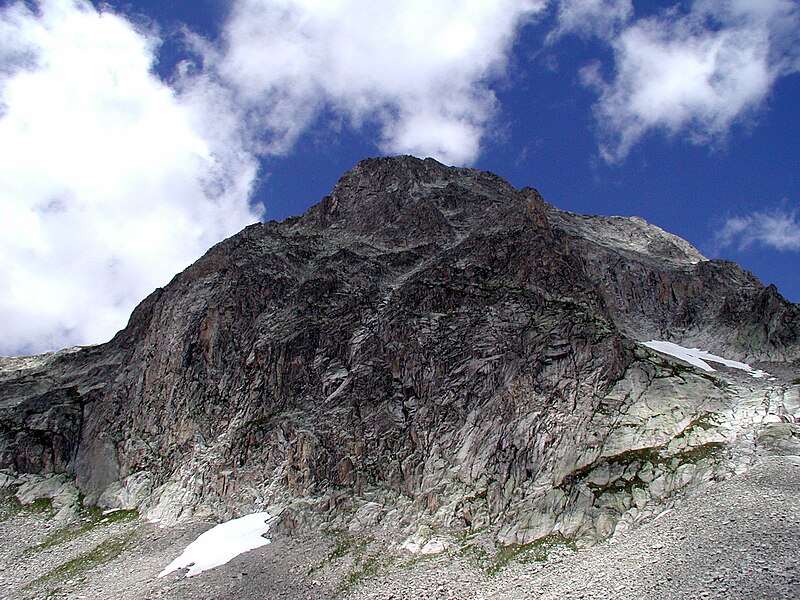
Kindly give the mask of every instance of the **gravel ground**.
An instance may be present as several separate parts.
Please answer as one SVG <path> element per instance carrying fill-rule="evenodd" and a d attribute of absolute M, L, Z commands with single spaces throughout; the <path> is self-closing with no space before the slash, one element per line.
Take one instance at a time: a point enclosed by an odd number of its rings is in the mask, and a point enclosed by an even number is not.
<path fill-rule="evenodd" d="M 512 563 L 495 577 L 479 577 L 462 564 L 439 564 L 435 561 L 418 570 L 396 570 L 362 588 L 351 596 L 352 600 L 451 598 L 499 600 L 586 598 L 642 599 L 733 598 L 800 598 L 800 457 L 771 457 L 746 473 L 721 483 L 705 492 L 683 502 L 673 510 L 646 524 L 593 547 L 552 557 L 547 563 Z"/>
<path fill-rule="evenodd" d="M 353 546 L 353 538 L 272 536 L 273 543 L 241 556 L 223 566 L 189 579 L 176 572 L 159 579 L 156 574 L 211 524 L 195 522 L 165 529 L 130 518 L 85 524 L 82 534 L 66 538 L 47 512 L 4 508 L 0 519 L 0 598 L 117 598 L 121 600 L 203 598 L 250 600 L 263 598 L 310 599 L 346 598 L 350 600 L 411 599 L 503 600 L 580 598 L 649 599 L 720 598 L 800 598 L 800 457 L 768 457 L 751 470 L 684 501 L 655 520 L 594 547 L 577 550 L 555 547 L 546 562 L 510 562 L 500 569 L 490 569 L 468 551 L 414 559 L 379 552 L 379 546 Z"/>
<path fill-rule="evenodd" d="M 510 570 L 502 582 L 488 588 L 486 598 L 507 600 L 537 596 L 543 599 L 570 598 L 668 599 L 708 598 L 800 598 L 800 458 L 769 458 L 756 468 L 691 499 L 678 508 L 643 526 L 602 544 L 579 553 L 537 575 L 528 576 L 520 565 Z"/>
<path fill-rule="evenodd" d="M 47 549 L 35 548 L 55 532 L 46 514 L 32 515 L 18 514 L 0 524 L 0 599 L 34 598 L 85 599 L 113 598 L 120 600 L 206 598 L 243 600 L 261 598 L 309 599 L 335 596 L 333 582 L 306 577 L 311 567 L 324 559 L 326 544 L 307 538 L 297 540 L 281 536 L 274 537 L 272 543 L 258 550 L 239 556 L 226 565 L 189 578 L 177 572 L 158 579 L 159 572 L 202 532 L 212 527 L 211 523 L 196 522 L 163 529 L 155 525 L 135 520 L 96 526 L 89 532 Z M 103 556 L 102 548 L 110 550 Z"/>

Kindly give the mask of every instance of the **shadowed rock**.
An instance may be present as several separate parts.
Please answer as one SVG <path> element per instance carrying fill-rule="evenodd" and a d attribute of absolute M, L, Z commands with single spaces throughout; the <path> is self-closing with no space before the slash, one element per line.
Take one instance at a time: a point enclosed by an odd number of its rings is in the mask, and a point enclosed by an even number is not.
<path fill-rule="evenodd" d="M 301 217 L 253 225 L 217 246 L 136 308 L 127 327 L 106 345 L 0 362 L 0 467 L 16 473 L 69 473 L 89 499 L 113 506 L 136 506 L 165 522 L 209 512 L 224 517 L 265 506 L 283 513 L 276 531 L 322 520 L 354 528 L 378 526 L 409 533 L 421 520 L 439 526 L 488 531 L 502 543 L 525 543 L 550 534 L 594 540 L 654 513 L 675 491 L 722 476 L 744 460 L 740 455 L 757 411 L 777 411 L 795 420 L 797 388 L 789 383 L 799 355 L 800 309 L 731 262 L 707 260 L 686 242 L 636 218 L 575 216 L 546 204 L 534 189 L 517 190 L 494 174 L 405 157 L 364 160 L 338 182 L 332 193 Z M 728 358 L 763 363 L 779 379 L 760 383 L 734 373 L 704 374 L 636 344 L 655 337 L 698 346 Z"/>

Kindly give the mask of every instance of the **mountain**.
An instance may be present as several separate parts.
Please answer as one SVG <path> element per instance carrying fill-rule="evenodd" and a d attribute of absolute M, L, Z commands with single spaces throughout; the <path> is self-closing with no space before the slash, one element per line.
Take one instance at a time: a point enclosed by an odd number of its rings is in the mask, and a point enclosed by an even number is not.
<path fill-rule="evenodd" d="M 659 515 L 686 494 L 696 493 L 749 468 L 763 456 L 800 454 L 798 375 L 800 368 L 800 309 L 732 262 L 706 259 L 687 242 L 637 218 L 574 215 L 547 204 L 533 188 L 517 189 L 494 174 L 408 157 L 367 159 L 343 176 L 330 194 L 300 217 L 253 225 L 218 245 L 136 308 L 127 327 L 108 343 L 38 356 L 0 358 L 0 461 L 6 489 L 56 496 L 67 521 L 78 504 L 130 509 L 168 525 L 194 517 L 224 519 L 263 509 L 276 516 L 275 534 L 298 534 L 321 527 L 394 540 L 410 552 L 443 551 L 464 535 L 490 549 L 542 543 L 591 544 Z M 689 349 L 707 350 L 702 365 Z"/>

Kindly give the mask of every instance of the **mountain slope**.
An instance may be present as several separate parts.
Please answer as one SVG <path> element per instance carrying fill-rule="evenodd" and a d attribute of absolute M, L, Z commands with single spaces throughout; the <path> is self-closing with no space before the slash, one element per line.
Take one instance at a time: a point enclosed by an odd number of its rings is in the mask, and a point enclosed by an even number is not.
<path fill-rule="evenodd" d="M 601 539 L 660 512 L 677 491 L 702 486 L 747 466 L 766 447 L 794 453 L 798 418 L 797 363 L 800 353 L 800 309 L 732 263 L 705 259 L 686 242 L 638 219 L 578 216 L 547 205 L 534 189 L 517 190 L 493 174 L 405 157 L 365 160 L 342 178 L 331 194 L 301 217 L 254 225 L 220 244 L 136 308 L 128 326 L 108 344 L 36 358 L 4 359 L 0 367 L 0 464 L 12 481 L 21 473 L 69 474 L 88 501 L 111 507 L 132 507 L 168 523 L 194 515 L 224 518 L 265 507 L 278 516 L 276 531 L 295 531 L 320 523 L 357 532 L 377 528 L 400 540 L 447 529 L 480 534 L 486 543 L 525 544 L 550 536 L 583 542 Z M 639 344 L 654 337 L 694 346 L 768 370 L 774 378 L 755 379 L 731 368 L 708 374 Z"/>

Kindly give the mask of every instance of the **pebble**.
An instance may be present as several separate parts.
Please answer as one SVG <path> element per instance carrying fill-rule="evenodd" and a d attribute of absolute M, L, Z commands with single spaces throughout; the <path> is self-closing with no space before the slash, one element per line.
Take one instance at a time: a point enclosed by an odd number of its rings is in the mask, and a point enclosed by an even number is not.
<path fill-rule="evenodd" d="M 316 538 L 300 539 L 275 537 L 272 544 L 191 579 L 174 574 L 159 580 L 155 575 L 209 524 L 197 523 L 165 529 L 142 522 L 104 524 L 86 534 L 30 557 L 23 553 L 46 539 L 51 530 L 45 520 L 19 516 L 0 523 L 0 600 L 42 597 L 24 589 L 33 581 L 67 561 L 116 536 L 134 534 L 135 542 L 118 557 L 84 574 L 59 583 L 56 598 L 116 598 L 120 600 L 211 598 L 234 600 L 312 600 L 480 600 L 552 600 L 584 598 L 619 600 L 677 600 L 685 598 L 798 598 L 798 558 L 800 554 L 800 529 L 795 525 L 800 509 L 800 457 L 767 457 L 753 469 L 686 498 L 677 509 L 595 546 L 556 554 L 546 563 L 511 562 L 500 572 L 490 576 L 466 558 L 444 553 L 407 564 L 397 560 L 371 578 L 342 589 L 339 585 L 353 567 L 351 557 L 308 575 L 310 567 L 323 561 L 330 549 Z"/>

